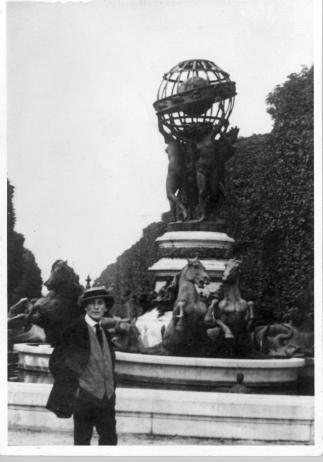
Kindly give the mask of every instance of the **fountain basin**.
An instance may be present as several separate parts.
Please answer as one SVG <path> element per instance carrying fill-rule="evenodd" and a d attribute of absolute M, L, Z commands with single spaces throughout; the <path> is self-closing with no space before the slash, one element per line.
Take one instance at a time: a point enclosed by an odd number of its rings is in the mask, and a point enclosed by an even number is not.
<path fill-rule="evenodd" d="M 303 358 L 278 359 L 245 359 L 177 357 L 134 354 L 118 352 L 117 357 L 116 371 L 121 378 L 128 379 L 134 378 L 140 381 L 149 383 L 154 382 L 168 384 L 185 385 L 189 387 L 205 387 L 209 388 L 233 385 L 236 381 L 237 373 L 242 372 L 244 376 L 244 383 L 252 387 L 261 387 L 289 385 L 297 382 L 300 369 L 304 368 L 305 362 Z"/>
<path fill-rule="evenodd" d="M 149 355 L 116 351 L 116 374 L 119 379 L 133 383 L 169 385 L 191 388 L 206 388 L 211 389 L 224 386 L 230 386 L 236 383 L 236 375 L 241 371 L 244 375 L 244 383 L 251 387 L 282 387 L 296 384 L 305 364 L 305 358 L 267 359 L 241 359 L 219 358 L 199 358 Z M 14 349 L 19 354 L 19 368 L 24 371 L 32 371 L 48 373 L 49 358 L 53 349 L 48 345 L 15 344 Z"/>

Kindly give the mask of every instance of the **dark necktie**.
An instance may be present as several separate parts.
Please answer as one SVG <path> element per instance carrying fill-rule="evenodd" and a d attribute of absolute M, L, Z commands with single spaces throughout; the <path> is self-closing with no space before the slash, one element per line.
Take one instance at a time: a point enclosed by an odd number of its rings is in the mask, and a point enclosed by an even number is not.
<path fill-rule="evenodd" d="M 100 344 L 101 348 L 103 348 L 103 342 L 102 331 L 99 324 L 98 323 L 95 325 L 96 331 L 96 336 Z"/>

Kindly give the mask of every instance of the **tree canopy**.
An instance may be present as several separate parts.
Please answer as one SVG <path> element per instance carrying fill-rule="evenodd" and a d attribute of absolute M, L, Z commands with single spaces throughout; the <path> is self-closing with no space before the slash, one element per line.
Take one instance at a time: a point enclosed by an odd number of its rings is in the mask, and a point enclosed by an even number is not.
<path fill-rule="evenodd" d="M 15 304 L 21 297 L 36 298 L 41 297 L 42 280 L 40 270 L 37 264 L 34 256 L 31 251 L 24 247 L 24 243 L 25 239 L 23 235 L 15 231 L 16 218 L 13 200 L 14 194 L 14 187 L 8 179 L 7 184 L 7 264 L 8 286 L 8 306 Z"/>

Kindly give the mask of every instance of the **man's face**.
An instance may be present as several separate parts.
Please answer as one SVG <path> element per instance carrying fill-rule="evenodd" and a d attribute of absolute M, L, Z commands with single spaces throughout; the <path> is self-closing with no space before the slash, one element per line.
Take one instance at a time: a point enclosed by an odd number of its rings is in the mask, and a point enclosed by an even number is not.
<path fill-rule="evenodd" d="M 88 302 L 85 308 L 86 313 L 95 321 L 99 322 L 103 317 L 105 313 L 107 310 L 106 304 L 104 299 L 100 298 L 95 298 L 95 299 L 88 301 Z"/>

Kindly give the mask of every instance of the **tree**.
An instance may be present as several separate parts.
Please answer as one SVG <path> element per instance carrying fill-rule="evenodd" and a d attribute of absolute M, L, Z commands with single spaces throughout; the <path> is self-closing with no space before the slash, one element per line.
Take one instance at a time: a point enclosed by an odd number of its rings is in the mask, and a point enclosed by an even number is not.
<path fill-rule="evenodd" d="M 8 304 L 10 305 L 17 301 L 14 292 L 15 288 L 19 285 L 23 274 L 23 252 L 24 236 L 14 231 L 16 219 L 13 203 L 14 188 L 8 180 L 7 185 L 7 261 L 8 283 Z"/>
<path fill-rule="evenodd" d="M 19 284 L 15 289 L 14 294 L 18 300 L 21 298 L 26 297 L 30 299 L 42 297 L 41 296 L 42 280 L 41 276 L 41 272 L 37 264 L 34 256 L 32 252 L 28 249 L 24 249 L 23 256 L 23 270 L 22 277 Z"/>
<path fill-rule="evenodd" d="M 28 249 L 24 248 L 24 243 L 25 239 L 23 235 L 15 231 L 16 217 L 13 203 L 14 189 L 8 179 L 7 184 L 7 260 L 8 294 L 8 306 L 15 304 L 21 297 L 35 298 L 41 295 L 42 282 L 39 269 L 36 262 L 33 254 Z"/>

